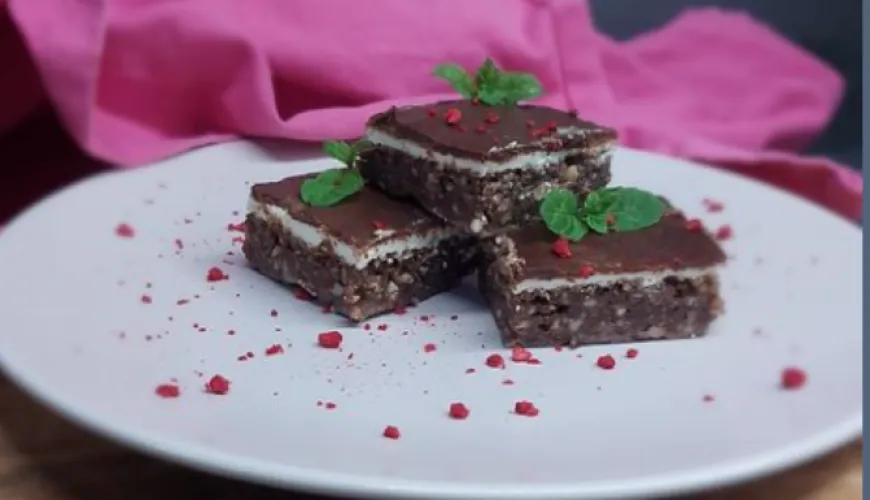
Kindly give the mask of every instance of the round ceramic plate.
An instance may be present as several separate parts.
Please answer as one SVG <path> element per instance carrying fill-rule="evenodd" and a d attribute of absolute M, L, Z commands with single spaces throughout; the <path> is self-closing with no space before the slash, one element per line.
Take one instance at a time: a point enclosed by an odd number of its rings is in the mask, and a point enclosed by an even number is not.
<path fill-rule="evenodd" d="M 253 144 L 238 142 L 196 151 L 147 168 L 98 176 L 68 188 L 24 212 L 0 234 L 0 360 L 6 373 L 44 402 L 74 420 L 132 447 L 204 470 L 274 485 L 354 496 L 477 499 L 627 498 L 699 489 L 747 479 L 806 460 L 860 435 L 862 414 L 862 250 L 860 229 L 821 209 L 770 187 L 686 162 L 625 150 L 614 157 L 614 185 L 636 185 L 661 193 L 714 230 L 725 226 L 733 231 L 723 244 L 730 258 L 721 278 L 727 311 L 705 339 L 536 351 L 540 365 L 508 363 L 504 370 L 486 366 L 487 355 L 506 351 L 472 282 L 406 311 L 353 327 L 245 267 L 237 224 L 242 221 L 251 184 L 333 165 L 325 160 L 289 161 Z M 785 367 L 798 367 L 809 377 L 803 387 L 784 391 L 779 382 Z M 340 351 L 316 347 L 317 333 L 339 329 L 345 338 Z M 226 395 L 207 394 L 203 384 L 217 373 L 232 382 Z M 535 419 L 512 413 L 517 400 L 531 400 L 541 411 Z M 448 418 L 450 402 L 463 402 L 471 411 L 465 421 Z M 606 352 L 617 358 L 614 370 L 598 369 L 595 359 Z M 157 386 L 175 383 L 181 391 L 177 398 L 160 397 Z M 397 441 L 382 436 L 385 426 L 396 426 L 402 435 Z M 209 282 L 208 271 L 219 267 L 229 279 Z M 634 360 L 624 356 L 630 346 L 639 350 Z"/>

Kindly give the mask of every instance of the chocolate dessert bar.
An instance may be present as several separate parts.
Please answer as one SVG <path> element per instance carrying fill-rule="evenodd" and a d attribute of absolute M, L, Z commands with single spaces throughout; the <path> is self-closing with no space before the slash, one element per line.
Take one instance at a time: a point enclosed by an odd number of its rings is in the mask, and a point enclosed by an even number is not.
<path fill-rule="evenodd" d="M 716 269 L 726 258 L 717 244 L 703 229 L 698 220 L 688 220 L 680 213 L 668 212 L 654 225 L 639 230 L 601 234 L 590 232 L 575 242 L 557 237 L 542 224 L 532 225 L 488 239 L 484 244 L 480 279 L 481 289 L 490 307 L 505 344 L 529 347 L 558 345 L 575 346 L 648 340 L 691 338 L 705 334 L 710 324 L 723 310 Z"/>
<path fill-rule="evenodd" d="M 364 177 L 392 195 L 413 199 L 429 212 L 450 223 L 474 233 L 493 234 L 537 219 L 537 206 L 543 196 L 554 187 L 566 188 L 578 195 L 607 185 L 611 178 L 610 161 L 616 137 L 613 130 L 579 119 L 576 114 L 540 106 L 518 104 L 488 105 L 472 100 L 438 102 L 427 106 L 395 107 L 372 117 L 368 123 L 365 138 L 375 146 L 361 155 L 359 167 Z"/>
<path fill-rule="evenodd" d="M 319 206 L 306 203 L 300 193 L 305 182 L 316 177 L 312 174 L 252 186 L 246 223 L 245 254 L 251 266 L 261 273 L 281 283 L 297 285 L 311 294 L 317 302 L 355 321 L 360 321 L 378 314 L 416 303 L 457 285 L 462 278 L 475 270 L 477 249 L 475 240 L 454 228 L 446 226 L 417 207 L 393 199 L 374 189 L 358 185 L 354 193 L 337 203 L 333 200 L 322 201 Z"/>

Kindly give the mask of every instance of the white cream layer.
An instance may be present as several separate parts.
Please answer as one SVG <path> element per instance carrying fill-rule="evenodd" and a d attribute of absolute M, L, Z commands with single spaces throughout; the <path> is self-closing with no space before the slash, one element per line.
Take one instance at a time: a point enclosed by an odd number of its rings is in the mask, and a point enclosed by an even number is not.
<path fill-rule="evenodd" d="M 578 277 L 574 278 L 530 279 L 524 280 L 516 284 L 512 289 L 513 294 L 536 290 L 551 290 L 563 287 L 571 287 L 589 285 L 609 285 L 614 283 L 627 281 L 640 282 L 642 287 L 654 286 L 662 282 L 665 278 L 672 277 L 680 279 L 692 279 L 706 277 L 715 274 L 716 267 L 708 268 L 690 268 L 679 270 L 669 270 L 649 272 L 639 272 L 593 275 L 587 278 Z"/>
<path fill-rule="evenodd" d="M 358 269 L 363 269 L 372 262 L 387 258 L 401 259 L 404 253 L 432 247 L 444 239 L 458 235 L 458 231 L 448 228 L 436 228 L 422 234 L 414 234 L 401 238 L 390 238 L 392 231 L 383 231 L 373 243 L 363 248 L 356 248 L 342 241 L 314 226 L 291 217 L 285 209 L 272 205 L 261 203 L 251 198 L 248 204 L 248 212 L 264 220 L 270 220 L 277 221 L 285 232 L 299 239 L 310 247 L 315 247 L 328 240 L 332 246 L 337 257 L 345 263 Z"/>
<path fill-rule="evenodd" d="M 484 161 L 478 161 L 466 158 L 460 158 L 426 149 L 411 141 L 398 138 L 379 130 L 368 128 L 364 138 L 374 144 L 384 146 L 401 152 L 411 157 L 433 161 L 439 164 L 470 171 L 480 176 L 500 172 L 519 169 L 542 168 L 552 165 L 561 163 L 568 157 L 580 154 L 601 157 L 595 159 L 600 161 L 611 156 L 614 148 L 614 143 L 610 142 L 596 148 L 589 148 L 554 151 L 538 151 L 514 156 L 502 162 Z M 556 133 L 561 137 L 569 137 L 589 133 L 587 129 L 573 128 L 559 128 Z M 490 149 L 491 154 L 499 149 L 508 150 L 518 145 L 510 144 L 506 146 Z"/>

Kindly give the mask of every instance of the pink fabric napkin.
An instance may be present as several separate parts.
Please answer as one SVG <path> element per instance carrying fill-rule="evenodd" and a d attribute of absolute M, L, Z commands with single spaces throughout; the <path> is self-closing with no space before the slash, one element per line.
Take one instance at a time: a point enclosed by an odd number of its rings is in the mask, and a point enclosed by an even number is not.
<path fill-rule="evenodd" d="M 746 15 L 713 9 L 689 10 L 665 27 L 627 42 L 616 42 L 595 31 L 586 3 L 574 0 L 443 0 L 426 2 L 403 0 L 256 0 L 6 0 L 11 18 L 22 36 L 49 98 L 72 135 L 89 154 L 122 166 L 139 165 L 201 145 L 241 136 L 277 137 L 315 141 L 360 136 L 366 117 L 395 103 L 419 102 L 453 95 L 446 84 L 429 76 L 434 65 L 451 60 L 472 68 L 491 55 L 503 68 L 535 72 L 547 90 L 539 103 L 578 110 L 582 116 L 617 128 L 625 145 L 713 163 L 777 183 L 823 204 L 848 217 L 859 217 L 862 194 L 861 175 L 823 159 L 792 155 L 826 125 L 841 99 L 844 81 L 830 68 Z M 0 111 L 16 97 L 0 93 Z"/>

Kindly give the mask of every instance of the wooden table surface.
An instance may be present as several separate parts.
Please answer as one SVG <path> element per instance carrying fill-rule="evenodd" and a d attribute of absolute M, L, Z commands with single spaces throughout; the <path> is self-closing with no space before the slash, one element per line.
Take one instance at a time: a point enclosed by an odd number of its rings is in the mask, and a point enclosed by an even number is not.
<path fill-rule="evenodd" d="M 130 500 L 164 498 L 168 499 L 251 500 L 316 500 L 313 496 L 283 492 L 206 475 L 149 458 L 120 447 L 77 427 L 40 405 L 0 375 L 0 500 Z M 68 139 L 51 116 L 42 116 L 31 120 L 24 126 L 0 138 L 0 189 L 7 188 L 0 198 L 0 222 L 24 206 L 53 189 L 101 169 L 100 165 L 84 157 Z M 694 497 L 704 500 L 855 500 L 862 498 L 862 444 L 858 442 L 803 467 L 749 484 Z"/>

